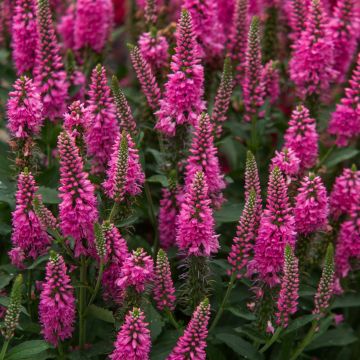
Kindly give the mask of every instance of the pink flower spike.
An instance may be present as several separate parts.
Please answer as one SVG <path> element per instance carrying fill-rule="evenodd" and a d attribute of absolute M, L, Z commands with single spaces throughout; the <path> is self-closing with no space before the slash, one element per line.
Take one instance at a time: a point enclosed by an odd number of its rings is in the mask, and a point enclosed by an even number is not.
<path fill-rule="evenodd" d="M 277 101 L 280 95 L 280 76 L 278 66 L 278 62 L 270 60 L 268 63 L 266 63 L 262 70 L 262 82 L 263 82 L 265 98 L 267 98 L 270 100 L 270 104 L 274 105 Z"/>
<path fill-rule="evenodd" d="M 117 339 L 115 343 L 115 348 L 113 352 L 110 356 L 110 360 L 150 360 L 150 355 L 151 343 L 149 325 L 145 320 L 144 314 L 139 308 L 135 308 L 126 315 L 124 324 L 122 326 L 117 336 Z"/>
<path fill-rule="evenodd" d="M 39 312 L 40 320 L 42 327 L 42 332 L 46 341 L 57 347 L 59 342 L 71 338 L 74 329 L 75 315 L 75 303 L 74 290 L 71 284 L 71 280 L 67 272 L 67 268 L 61 255 L 55 254 L 51 254 L 50 259 L 47 265 L 45 282 L 43 283 L 40 297 Z"/>
<path fill-rule="evenodd" d="M 283 148 L 281 152 L 277 151 L 275 151 L 275 156 L 271 161 L 271 165 L 270 170 L 274 169 L 274 167 L 278 167 L 284 174 L 290 178 L 294 178 L 299 174 L 300 166 L 300 160 L 292 149 Z"/>
<path fill-rule="evenodd" d="M 32 80 L 25 76 L 16 80 L 14 86 L 14 90 L 9 93 L 9 97 L 7 105 L 8 127 L 12 135 L 17 138 L 25 138 L 38 135 L 43 124 L 43 109 L 40 96 L 35 87 Z"/>
<path fill-rule="evenodd" d="M 65 130 L 72 134 L 73 138 L 78 138 L 79 136 L 81 139 L 89 128 L 90 124 L 89 114 L 87 109 L 85 108 L 84 104 L 79 101 L 74 101 L 68 108 L 69 112 L 64 115 L 64 122 L 63 126 Z"/>

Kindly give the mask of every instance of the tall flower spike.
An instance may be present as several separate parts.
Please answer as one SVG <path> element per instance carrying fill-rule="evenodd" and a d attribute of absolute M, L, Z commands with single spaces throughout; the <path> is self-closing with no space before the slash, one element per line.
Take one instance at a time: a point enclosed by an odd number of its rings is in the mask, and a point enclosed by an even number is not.
<path fill-rule="evenodd" d="M 161 91 L 152 70 L 150 65 L 144 58 L 139 48 L 136 46 L 130 49 L 130 57 L 139 82 L 142 90 L 147 100 L 148 104 L 152 110 L 157 110 L 159 107 L 159 103 L 161 95 Z"/>
<path fill-rule="evenodd" d="M 141 191 L 142 186 L 145 180 L 145 176 L 141 168 L 138 151 L 130 135 L 125 132 L 119 134 L 113 147 L 113 151 L 109 163 L 109 167 L 107 171 L 107 179 L 103 184 L 106 194 L 115 201 L 120 203 L 124 200 L 126 196 L 137 196 Z"/>
<path fill-rule="evenodd" d="M 175 347 L 166 360 L 194 359 L 199 360 L 206 360 L 206 355 L 205 350 L 207 345 L 206 340 L 208 334 L 208 330 L 207 328 L 210 316 L 210 305 L 208 299 L 204 299 L 198 306 L 194 312 L 190 321 L 184 333 L 179 339 Z"/>
<path fill-rule="evenodd" d="M 44 115 L 53 121 L 62 116 L 65 111 L 65 107 L 68 94 L 68 84 L 61 57 L 59 45 L 57 41 L 50 8 L 49 5 L 49 0 L 38 0 L 37 18 L 37 22 L 38 39 L 34 72 L 34 81 L 38 90 L 41 95 L 44 107 Z"/>
<path fill-rule="evenodd" d="M 360 171 L 358 171 L 354 165 L 351 169 L 347 168 L 344 169 L 341 175 L 337 177 L 333 186 L 330 196 L 330 211 L 333 218 L 338 219 L 341 215 L 346 214 L 346 215 L 350 214 L 352 206 L 355 204 L 359 197 L 360 187 Z"/>
<path fill-rule="evenodd" d="M 245 75 L 243 83 L 243 93 L 245 109 L 245 114 L 244 119 L 250 122 L 252 118 L 259 115 L 259 109 L 264 105 L 264 85 L 261 78 L 262 67 L 261 64 L 260 29 L 260 22 L 259 18 L 255 16 L 252 20 L 249 31 L 248 38 L 248 42 L 246 54 Z"/>
<path fill-rule="evenodd" d="M 177 233 L 176 240 L 178 247 L 188 255 L 203 256 L 209 256 L 218 251 L 219 246 L 218 239 L 218 235 L 215 234 L 213 213 L 210 205 L 211 201 L 208 195 L 208 186 L 205 179 L 205 174 L 200 171 L 194 175 L 192 183 L 188 188 L 181 206 L 180 212 L 177 218 Z"/>
<path fill-rule="evenodd" d="M 333 42 L 326 33 L 327 19 L 320 0 L 312 0 L 308 13 L 306 23 L 306 28 L 302 33 L 300 39 L 295 43 L 293 55 L 289 64 L 291 80 L 295 83 L 298 95 L 303 99 L 312 95 L 317 95 L 323 97 L 327 94 L 330 87 L 331 82 L 335 80 L 337 76 L 337 72 L 334 68 L 334 55 Z"/>
<path fill-rule="evenodd" d="M 60 185 L 59 189 L 61 201 L 59 208 L 60 226 L 64 236 L 72 236 L 75 241 L 75 256 L 88 255 L 89 250 L 94 251 L 94 236 L 93 227 L 98 217 L 97 204 L 94 187 L 88 178 L 88 174 L 83 169 L 83 162 L 80 156 L 73 137 L 64 131 L 59 135 L 58 142 L 58 148 L 60 156 Z"/>
<path fill-rule="evenodd" d="M 214 106 L 212 112 L 211 120 L 214 125 L 215 129 L 215 133 L 217 137 L 221 137 L 223 123 L 227 120 L 227 112 L 229 108 L 234 85 L 233 78 L 233 72 L 230 58 L 228 56 L 224 62 L 223 72 L 222 74 L 221 81 L 214 100 Z"/>
<path fill-rule="evenodd" d="M 175 306 L 176 297 L 175 296 L 175 290 L 171 276 L 171 271 L 169 261 L 167 256 L 164 250 L 160 249 L 158 252 L 155 270 L 154 283 L 154 298 L 156 302 L 158 310 L 170 309 L 168 310 L 174 310 Z"/>
<path fill-rule="evenodd" d="M 35 194 L 38 189 L 32 174 L 26 170 L 18 176 L 18 186 L 16 194 L 16 206 L 15 210 L 12 214 L 12 223 L 13 225 L 12 240 L 13 247 L 21 249 L 26 256 L 35 259 L 46 252 L 50 244 L 50 239 L 43 227 L 34 209 L 34 202 Z M 13 264 L 20 267 L 21 263 L 17 257 L 16 258 L 17 252 L 10 251 L 10 256 Z"/>
<path fill-rule="evenodd" d="M 113 4 L 111 0 L 77 0 L 76 14 L 74 28 L 74 35 L 75 49 L 79 50 L 88 47 L 99 53 L 103 50 L 110 35 L 113 22 Z"/>
<path fill-rule="evenodd" d="M 267 205 L 262 216 L 258 235 L 255 246 L 255 255 L 250 267 L 252 272 L 257 272 L 262 280 L 272 287 L 280 282 L 279 274 L 282 270 L 284 261 L 283 260 L 285 247 L 288 243 L 293 249 L 295 246 L 296 235 L 295 230 L 295 223 L 287 194 L 287 188 L 284 177 L 279 169 L 275 166 L 270 175 L 268 190 Z"/>
<path fill-rule="evenodd" d="M 277 324 L 285 328 L 288 326 L 289 319 L 291 315 L 296 313 L 297 309 L 299 294 L 299 278 L 298 259 L 295 257 L 293 249 L 287 244 L 285 248 L 284 261 L 284 267 L 282 279 L 281 284 L 281 288 L 278 299 L 277 306 L 276 320 Z"/>
<path fill-rule="evenodd" d="M 49 209 L 46 208 L 42 200 L 42 195 L 38 195 L 34 197 L 33 206 L 34 204 L 34 210 L 44 230 L 50 229 L 52 230 L 56 229 L 58 225 L 57 220 Z"/>
<path fill-rule="evenodd" d="M 223 176 L 221 172 L 217 155 L 217 149 L 214 145 L 213 128 L 209 115 L 203 113 L 199 116 L 190 150 L 190 154 L 187 160 L 186 171 L 186 178 L 185 183 L 187 187 L 190 187 L 196 173 L 203 170 L 208 188 L 208 195 L 211 199 L 214 207 L 219 208 L 224 200 L 223 198 L 222 191 L 226 186 Z"/>
<path fill-rule="evenodd" d="M 284 137 L 285 141 L 285 147 L 294 151 L 296 155 L 301 161 L 300 166 L 302 170 L 309 169 L 315 165 L 318 157 L 318 139 L 319 137 L 316 130 L 316 124 L 314 119 L 310 117 L 309 110 L 302 105 L 298 105 L 292 113 L 288 128 L 285 133 Z"/>
<path fill-rule="evenodd" d="M 93 158 L 93 162 L 92 171 L 99 174 L 105 170 L 110 159 L 112 151 L 112 147 L 115 141 L 118 131 L 118 126 L 116 116 L 116 109 L 111 96 L 111 91 L 107 83 L 106 72 L 104 67 L 99 64 L 92 72 L 88 103 L 89 121 L 90 123 L 86 138 L 88 154 Z"/>
<path fill-rule="evenodd" d="M 297 232 L 301 234 L 308 234 L 320 230 L 324 230 L 328 222 L 327 219 L 329 211 L 328 199 L 326 189 L 320 177 L 312 174 L 309 177 L 305 176 L 298 191 L 295 201 L 294 213 Z"/>
<path fill-rule="evenodd" d="M 345 89 L 345 95 L 341 100 L 340 104 L 336 105 L 336 109 L 331 118 L 328 129 L 329 133 L 337 137 L 336 144 L 340 147 L 344 147 L 348 145 L 351 140 L 356 139 L 360 136 L 360 96 L 359 98 L 360 90 L 360 52 L 358 55 L 356 68 L 354 69 L 351 80 L 349 80 L 349 87 Z"/>
<path fill-rule="evenodd" d="M 117 336 L 117 339 L 115 343 L 115 348 L 113 352 L 110 356 L 110 359 L 115 360 L 149 360 L 150 358 L 151 341 L 150 334 L 149 325 L 145 320 L 145 315 L 139 308 L 135 308 L 126 315 L 124 324 L 122 326 Z"/>
<path fill-rule="evenodd" d="M 99 223 L 95 223 L 94 225 L 95 245 L 97 254 L 100 260 L 100 261 L 104 262 L 106 260 L 107 256 L 107 249 L 105 236 L 103 230 L 103 229 Z"/>
<path fill-rule="evenodd" d="M 330 33 L 330 37 L 334 45 L 334 52 L 335 62 L 334 67 L 338 72 L 340 81 L 344 81 L 345 78 L 353 57 L 354 52 L 356 51 L 358 34 L 360 30 L 360 23 L 359 19 L 360 13 L 360 9 L 355 0 L 338 0 L 333 9 L 333 15 L 328 26 L 328 30 Z"/>
<path fill-rule="evenodd" d="M 314 306 L 313 314 L 316 314 L 320 317 L 324 315 L 329 307 L 331 298 L 334 290 L 334 254 L 333 245 L 329 243 L 327 250 L 321 278 L 318 287 L 317 291 L 314 298 Z"/>
<path fill-rule="evenodd" d="M 46 341 L 57 347 L 59 342 L 63 341 L 71 337 L 74 329 L 75 317 L 75 304 L 74 289 L 71 283 L 64 260 L 61 255 L 52 253 L 46 268 L 46 276 L 42 288 L 40 297 L 39 312 L 40 320 L 42 328 L 42 332 Z"/>
<path fill-rule="evenodd" d="M 199 59 L 199 45 L 197 44 L 191 16 L 188 11 L 183 10 L 177 28 L 175 53 L 172 58 L 171 67 L 172 73 L 168 75 L 168 80 L 165 86 L 165 92 L 164 97 L 160 102 L 160 110 L 156 112 L 157 120 L 156 128 L 169 136 L 174 136 L 176 132 L 176 125 L 188 124 L 195 125 L 198 115 L 205 109 L 205 104 L 203 100 L 204 90 L 204 71 Z"/>
<path fill-rule="evenodd" d="M 43 121 L 43 115 L 42 113 L 43 109 L 40 96 L 35 87 L 32 80 L 25 76 L 16 80 L 14 86 L 14 90 L 9 93 L 9 97 L 7 105 L 8 127 L 12 135 L 17 138 L 26 138 L 39 134 Z"/>
<path fill-rule="evenodd" d="M 224 33 L 229 33 L 230 29 L 231 31 L 233 17 L 234 15 L 236 4 L 236 0 L 222 1 L 224 0 L 216 0 L 218 8 L 218 17 L 224 29 Z"/>
<path fill-rule="evenodd" d="M 277 167 L 288 177 L 290 178 L 295 177 L 299 174 L 300 166 L 300 160 L 297 156 L 295 152 L 290 148 L 283 148 L 281 152 L 277 151 L 275 151 L 275 155 L 271 161 L 271 171 L 275 166 Z"/>
<path fill-rule="evenodd" d="M 4 325 L 1 330 L 3 335 L 6 340 L 10 340 L 13 336 L 19 322 L 19 318 L 20 314 L 22 298 L 22 292 L 23 278 L 20 273 L 16 278 L 13 284 L 10 297 L 10 301 L 6 311 L 6 313 L 4 321 Z"/>
<path fill-rule="evenodd" d="M 275 104 L 278 99 L 280 95 L 280 76 L 278 66 L 278 62 L 271 60 L 263 66 L 262 75 L 262 80 L 265 94 L 265 98 L 268 98 L 271 104 Z"/>
<path fill-rule="evenodd" d="M 229 274 L 236 274 L 239 279 L 241 276 L 241 272 L 246 266 L 249 260 L 256 237 L 258 225 L 256 223 L 257 219 L 255 214 L 256 208 L 256 194 L 254 189 L 252 189 L 248 197 L 237 227 L 236 236 L 234 237 L 232 247 L 228 257 L 228 261 L 231 267 Z"/>
<path fill-rule="evenodd" d="M 289 12 L 290 17 L 289 22 L 292 32 L 290 36 L 295 42 L 301 37 L 302 31 L 304 31 L 306 27 L 306 15 L 308 10 L 308 6 L 309 0 L 291 0 Z"/>
<path fill-rule="evenodd" d="M 125 131 L 131 134 L 136 134 L 136 122 L 132 114 L 132 112 L 124 93 L 120 87 L 119 82 L 115 75 L 112 78 L 111 88 L 113 96 L 117 111 L 117 116 L 119 120 L 120 124 L 120 131 L 126 130 Z"/>
<path fill-rule="evenodd" d="M 248 13 L 248 0 L 236 0 L 235 10 L 234 12 L 232 28 L 230 34 L 230 41 L 228 47 L 228 51 L 230 55 L 236 70 L 236 74 L 235 77 L 238 84 L 242 84 L 244 78 L 245 72 L 246 57 L 244 55 L 246 52 L 248 41 L 248 30 L 249 26 Z"/>
<path fill-rule="evenodd" d="M 156 0 L 146 0 L 145 2 L 145 6 L 144 13 L 145 19 L 148 25 L 155 25 L 157 21 L 158 15 L 158 1 Z"/>
<path fill-rule="evenodd" d="M 33 69 L 34 65 L 37 42 L 36 8 L 35 0 L 16 0 L 13 10 L 12 29 L 12 41 L 11 45 L 13 50 L 13 56 L 18 75 Z"/>

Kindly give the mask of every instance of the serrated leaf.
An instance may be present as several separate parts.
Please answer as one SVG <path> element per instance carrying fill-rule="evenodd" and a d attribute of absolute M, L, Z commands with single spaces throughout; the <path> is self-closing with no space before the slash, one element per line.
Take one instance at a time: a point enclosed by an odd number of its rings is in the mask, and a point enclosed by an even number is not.
<path fill-rule="evenodd" d="M 5 360 L 22 360 L 31 358 L 35 358 L 36 356 L 37 355 L 50 348 L 52 348 L 50 344 L 42 340 L 33 340 L 29 341 L 26 341 L 10 349 L 7 353 Z"/>
<path fill-rule="evenodd" d="M 113 314 L 110 310 L 91 304 L 88 310 L 88 314 L 95 318 L 96 318 L 105 322 L 111 323 L 115 323 L 115 320 Z"/>

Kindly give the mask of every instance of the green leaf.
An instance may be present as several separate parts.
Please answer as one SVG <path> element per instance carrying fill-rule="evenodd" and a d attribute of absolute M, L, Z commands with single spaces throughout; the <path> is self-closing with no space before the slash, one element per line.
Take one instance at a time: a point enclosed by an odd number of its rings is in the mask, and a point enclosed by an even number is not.
<path fill-rule="evenodd" d="M 255 347 L 254 347 L 248 342 L 244 340 L 239 336 L 227 333 L 219 333 L 221 334 L 216 334 L 216 338 L 224 343 L 232 349 L 233 351 L 247 359 L 262 359 L 263 357 L 256 349 Z"/>
<path fill-rule="evenodd" d="M 221 209 L 220 211 L 215 212 L 215 218 L 218 224 L 219 223 L 227 223 L 236 222 L 238 221 L 243 209 L 243 204 L 240 204 L 236 203 L 236 204 L 225 203 Z"/>
<path fill-rule="evenodd" d="M 148 183 L 149 182 L 154 183 L 159 183 L 164 187 L 168 187 L 169 185 L 167 177 L 164 175 L 157 174 L 159 175 L 154 175 L 146 179 Z"/>
<path fill-rule="evenodd" d="M 115 323 L 115 320 L 112 312 L 111 311 L 101 307 L 91 304 L 88 310 L 88 314 L 95 318 L 96 318 L 105 322 L 111 323 Z"/>
<path fill-rule="evenodd" d="M 287 328 L 283 333 L 284 334 L 288 334 L 296 330 L 297 330 L 311 322 L 317 316 L 314 314 L 308 314 L 310 315 L 305 315 L 301 317 L 297 318 L 293 321 L 290 324 Z"/>
<path fill-rule="evenodd" d="M 2 289 L 8 285 L 14 277 L 15 276 L 14 274 L 10 274 L 6 275 L 2 274 L 1 276 L 0 274 L 0 289 Z"/>
<path fill-rule="evenodd" d="M 0 305 L 1 305 L 7 308 L 9 305 L 10 301 L 9 297 L 3 296 L 1 296 L 0 299 Z M 21 312 L 28 316 L 29 316 L 29 314 L 25 307 L 23 306 L 20 307 Z"/>
<path fill-rule="evenodd" d="M 360 307 L 360 294 L 347 294 L 347 295 L 339 297 L 338 296 L 330 308 L 334 309 L 339 308 L 356 307 Z"/>
<path fill-rule="evenodd" d="M 161 316 L 158 312 L 152 305 L 153 304 L 149 303 L 144 307 L 145 314 L 147 319 L 149 323 L 149 328 L 151 333 L 151 337 L 152 341 L 156 340 L 161 333 L 163 328 L 165 324 Z"/>
<path fill-rule="evenodd" d="M 27 268 L 29 269 L 34 269 L 38 266 L 44 262 L 45 262 L 49 259 L 49 255 L 45 255 L 40 257 Z"/>
<path fill-rule="evenodd" d="M 243 311 L 243 309 L 234 307 L 230 307 L 226 309 L 231 312 L 231 313 L 237 317 L 242 318 L 246 320 L 253 321 L 256 319 L 255 315 L 252 313 Z"/>
<path fill-rule="evenodd" d="M 40 186 L 38 192 L 38 193 L 42 195 L 43 202 L 46 204 L 58 204 L 60 201 L 57 190 L 55 189 L 42 186 Z"/>
<path fill-rule="evenodd" d="M 346 160 L 348 160 L 354 157 L 359 154 L 360 151 L 356 149 L 346 148 L 341 148 L 343 149 L 338 149 L 325 161 L 325 165 L 328 167 L 332 167 Z"/>
<path fill-rule="evenodd" d="M 46 342 L 42 340 L 32 340 L 30 341 L 26 341 L 10 349 L 7 354 L 5 358 L 7 360 L 21 360 L 19 359 L 25 360 L 23 359 L 37 358 L 36 355 L 37 355 L 51 347 L 51 345 Z"/>
<path fill-rule="evenodd" d="M 177 341 L 180 335 L 177 330 L 167 330 L 160 335 L 158 339 L 152 347 L 151 356 L 151 360 L 162 360 L 166 359 L 169 354 L 176 344 Z"/>

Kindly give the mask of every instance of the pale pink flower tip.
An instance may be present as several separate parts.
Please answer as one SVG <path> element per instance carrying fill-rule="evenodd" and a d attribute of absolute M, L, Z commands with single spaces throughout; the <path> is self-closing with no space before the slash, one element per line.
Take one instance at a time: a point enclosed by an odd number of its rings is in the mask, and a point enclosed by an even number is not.
<path fill-rule="evenodd" d="M 56 347 L 59 341 L 63 341 L 71 337 L 74 329 L 75 315 L 75 303 L 74 290 L 71 284 L 71 280 L 69 276 L 62 256 L 56 254 L 52 254 L 46 268 L 46 277 L 42 287 L 40 298 L 39 311 L 40 320 L 45 340 L 49 342 Z"/>
<path fill-rule="evenodd" d="M 135 308 L 126 315 L 124 324 L 122 326 L 117 336 L 117 339 L 115 343 L 115 349 L 110 356 L 110 359 L 115 360 L 148 360 L 151 347 L 151 343 L 149 325 L 145 320 L 145 315 L 140 309 Z"/>
<path fill-rule="evenodd" d="M 205 174 L 202 172 L 197 172 L 194 176 L 193 180 L 186 193 L 177 219 L 177 233 L 176 240 L 178 247 L 188 255 L 203 256 L 208 256 L 217 252 L 219 247 L 218 236 L 215 232 L 215 225 L 213 216 L 213 212 L 210 205 L 211 201 L 208 195 L 208 186 L 205 179 Z"/>
<path fill-rule="evenodd" d="M 152 66 L 153 70 L 161 69 L 161 68 L 166 66 L 168 61 L 169 55 L 168 51 L 169 47 L 168 43 L 165 37 L 161 35 L 157 34 L 147 33 L 143 33 L 140 37 L 138 42 L 141 53 L 145 60 Z"/>
<path fill-rule="evenodd" d="M 7 105 L 8 127 L 12 135 L 18 138 L 26 138 L 34 135 L 38 135 L 44 120 L 42 112 L 43 108 L 40 96 L 35 87 L 32 80 L 25 76 L 17 79 L 14 85 L 14 90 L 9 93 L 9 97 Z"/>
<path fill-rule="evenodd" d="M 207 345 L 206 340 L 208 333 L 207 325 L 208 325 L 210 314 L 210 305 L 208 299 L 204 299 L 198 306 L 194 312 L 190 321 L 184 333 L 179 339 L 175 347 L 166 360 L 182 360 L 187 359 L 206 360 L 206 355 L 205 350 Z"/>

